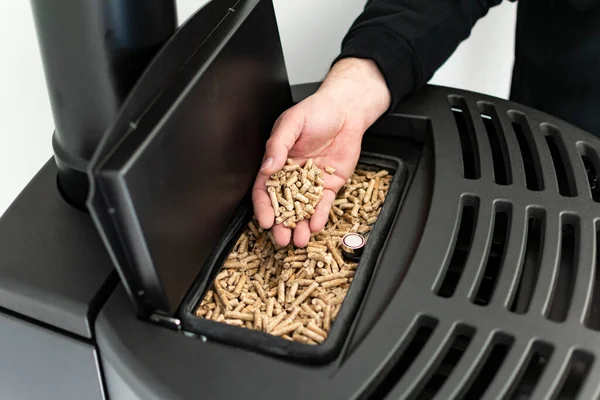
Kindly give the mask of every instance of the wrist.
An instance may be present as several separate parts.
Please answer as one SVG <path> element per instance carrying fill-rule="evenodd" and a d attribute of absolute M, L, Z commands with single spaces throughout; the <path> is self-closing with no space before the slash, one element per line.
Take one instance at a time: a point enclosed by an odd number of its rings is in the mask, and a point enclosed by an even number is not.
<path fill-rule="evenodd" d="M 391 94 L 384 77 L 374 61 L 368 59 L 350 58 L 344 58 L 334 64 L 318 91 L 329 96 L 347 111 L 348 115 L 357 120 L 357 123 L 362 124 L 361 129 L 365 130 L 390 108 L 391 100 Z"/>

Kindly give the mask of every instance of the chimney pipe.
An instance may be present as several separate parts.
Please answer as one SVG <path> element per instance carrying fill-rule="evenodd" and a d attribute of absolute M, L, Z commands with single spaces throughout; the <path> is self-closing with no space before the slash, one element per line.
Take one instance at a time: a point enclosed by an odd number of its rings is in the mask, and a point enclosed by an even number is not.
<path fill-rule="evenodd" d="M 123 101 L 151 59 L 177 28 L 175 0 L 31 0 L 36 29 L 55 126 L 52 140 L 60 190 L 66 200 L 75 207 L 84 208 L 88 190 L 88 182 L 85 173 L 87 165 L 104 132 L 113 122 Z"/>

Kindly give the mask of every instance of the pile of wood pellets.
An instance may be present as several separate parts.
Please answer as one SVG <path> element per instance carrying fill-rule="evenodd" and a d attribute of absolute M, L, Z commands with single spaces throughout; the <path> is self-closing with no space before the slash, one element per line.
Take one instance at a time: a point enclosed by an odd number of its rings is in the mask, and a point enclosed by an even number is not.
<path fill-rule="evenodd" d="M 282 248 L 276 245 L 271 232 L 261 229 L 254 218 L 238 239 L 221 270 L 196 311 L 197 316 L 231 325 L 257 330 L 292 341 L 315 345 L 325 341 L 353 280 L 358 264 L 344 259 L 340 247 L 341 238 L 347 233 L 354 232 L 367 236 L 378 217 L 389 189 L 392 177 L 387 170 L 373 171 L 357 169 L 338 194 L 324 230 L 312 235 L 307 248 L 297 248 L 292 244 Z M 297 175 L 301 185 L 297 193 L 302 194 L 304 173 L 310 182 L 309 172 L 314 171 L 315 179 L 323 175 L 313 164 L 300 170 L 296 167 L 284 169 L 285 174 L 277 173 L 280 185 L 285 177 L 284 197 L 286 189 L 294 187 L 293 177 Z M 287 172 L 299 172 L 290 176 Z M 312 193 L 309 188 L 304 193 Z"/>
<path fill-rule="evenodd" d="M 302 168 L 291 159 L 287 159 L 286 165 L 279 171 L 271 176 L 271 179 L 266 182 L 267 188 L 275 214 L 275 224 L 282 224 L 286 227 L 295 228 L 297 222 L 309 218 L 315 211 L 315 207 L 322 197 L 323 191 L 323 173 L 314 163 L 312 159 L 308 159 Z M 325 169 L 328 173 L 332 174 L 336 171 L 328 165 Z"/>

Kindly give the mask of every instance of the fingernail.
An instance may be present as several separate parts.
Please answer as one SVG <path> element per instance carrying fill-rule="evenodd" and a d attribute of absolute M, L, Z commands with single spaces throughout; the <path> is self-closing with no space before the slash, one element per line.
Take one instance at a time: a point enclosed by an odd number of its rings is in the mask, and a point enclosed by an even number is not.
<path fill-rule="evenodd" d="M 269 157 L 271 158 L 267 158 L 262 164 L 261 167 L 261 171 L 268 168 L 272 166 L 273 162 L 273 158 Z"/>

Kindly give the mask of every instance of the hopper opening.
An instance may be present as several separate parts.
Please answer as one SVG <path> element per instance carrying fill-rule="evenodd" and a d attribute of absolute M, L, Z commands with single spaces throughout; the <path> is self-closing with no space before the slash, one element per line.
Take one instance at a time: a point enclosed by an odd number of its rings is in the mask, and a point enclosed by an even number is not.
<path fill-rule="evenodd" d="M 313 235 L 308 248 L 296 248 L 293 244 L 279 249 L 268 231 L 264 231 L 252 222 L 251 207 L 245 209 L 228 230 L 227 234 L 203 268 L 200 276 L 183 307 L 186 330 L 219 341 L 258 351 L 319 362 L 330 358 L 340 351 L 371 278 L 379 252 L 391 226 L 391 219 L 395 216 L 407 171 L 398 158 L 363 152 L 353 177 L 358 183 L 347 183 L 336 198 L 353 200 L 333 207 L 328 224 L 323 232 Z M 357 232 L 365 237 L 366 244 L 358 262 L 343 258 L 341 250 L 341 237 L 348 232 Z M 360 197 L 360 204 L 353 201 L 355 195 Z M 382 184 L 373 185 L 374 179 Z"/>

